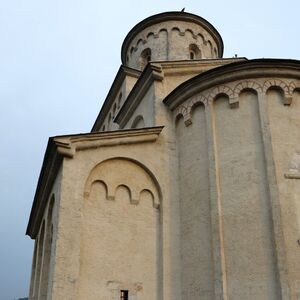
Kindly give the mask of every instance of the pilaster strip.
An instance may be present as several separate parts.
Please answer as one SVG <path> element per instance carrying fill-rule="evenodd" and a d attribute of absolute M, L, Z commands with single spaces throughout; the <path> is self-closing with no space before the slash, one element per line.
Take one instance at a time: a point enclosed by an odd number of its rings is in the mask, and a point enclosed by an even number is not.
<path fill-rule="evenodd" d="M 226 268 L 224 246 L 223 225 L 223 221 L 220 189 L 218 169 L 218 160 L 216 138 L 214 114 L 213 107 L 213 103 L 209 102 L 205 107 L 207 128 L 209 171 L 210 200 L 211 210 L 212 241 L 213 247 L 214 273 L 215 283 L 214 281 L 215 291 L 215 295 L 214 299 L 219 300 L 228 300 L 227 289 Z"/>
<path fill-rule="evenodd" d="M 271 134 L 267 110 L 267 106 L 266 97 L 264 93 L 259 93 L 258 96 L 259 112 L 260 122 L 263 144 L 265 161 L 266 163 L 266 169 L 269 199 L 272 221 L 274 237 L 274 243 L 277 272 L 278 279 L 280 286 L 281 299 L 286 300 L 290 299 L 289 294 L 289 288 L 287 275 L 286 262 L 286 255 L 284 237 L 282 228 L 283 228 L 281 217 L 281 211 L 276 176 L 273 149 L 272 150 Z"/>

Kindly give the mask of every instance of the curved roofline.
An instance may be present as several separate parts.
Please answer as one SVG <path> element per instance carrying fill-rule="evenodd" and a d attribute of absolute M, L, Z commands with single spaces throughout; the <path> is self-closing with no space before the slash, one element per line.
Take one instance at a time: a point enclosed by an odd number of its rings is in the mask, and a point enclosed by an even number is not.
<path fill-rule="evenodd" d="M 171 12 L 166 12 L 154 15 L 147 18 L 143 20 L 134 26 L 129 32 L 125 38 L 122 45 L 121 52 L 121 59 L 123 64 L 126 65 L 126 54 L 129 46 L 132 41 L 137 34 L 146 28 L 154 24 L 171 20 L 177 20 L 193 22 L 198 24 L 205 28 L 213 37 L 217 45 L 220 58 L 223 56 L 224 46 L 223 41 L 221 36 L 214 26 L 207 21 L 203 18 L 197 15 L 189 13 L 183 12 L 173 11 L 169 11 Z"/>
<path fill-rule="evenodd" d="M 252 59 L 254 60 L 241 61 L 232 63 L 206 71 L 182 83 L 169 94 L 165 98 L 163 101 L 172 110 L 196 93 L 218 85 L 244 78 L 244 79 L 262 77 L 270 77 L 268 76 L 278 77 L 285 76 L 300 79 L 300 60 L 286 59 Z"/>

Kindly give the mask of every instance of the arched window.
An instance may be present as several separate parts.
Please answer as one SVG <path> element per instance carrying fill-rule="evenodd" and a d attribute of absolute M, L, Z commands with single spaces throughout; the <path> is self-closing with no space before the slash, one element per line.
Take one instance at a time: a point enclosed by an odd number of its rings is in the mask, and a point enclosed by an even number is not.
<path fill-rule="evenodd" d="M 197 59 L 201 59 L 201 52 L 199 48 L 196 44 L 191 44 L 189 47 L 189 58 L 192 60 Z"/>
<path fill-rule="evenodd" d="M 113 106 L 113 111 L 112 118 L 114 119 L 116 115 L 116 109 L 117 107 L 115 102 Z"/>
<path fill-rule="evenodd" d="M 122 96 L 122 92 L 120 92 L 118 99 L 118 106 L 117 104 L 118 108 L 121 106 Z"/>
<path fill-rule="evenodd" d="M 134 119 L 134 120 L 131 126 L 131 128 L 141 128 L 145 127 L 145 124 L 143 116 L 139 115 Z"/>
<path fill-rule="evenodd" d="M 152 57 L 151 56 L 151 49 L 149 48 L 144 49 L 141 53 L 140 60 L 140 68 L 143 69 L 144 69 L 146 65 L 150 62 Z"/>

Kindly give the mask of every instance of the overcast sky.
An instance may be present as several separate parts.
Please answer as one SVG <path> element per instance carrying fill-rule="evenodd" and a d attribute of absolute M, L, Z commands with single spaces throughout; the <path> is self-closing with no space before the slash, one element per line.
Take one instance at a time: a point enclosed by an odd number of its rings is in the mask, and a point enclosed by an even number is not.
<path fill-rule="evenodd" d="M 250 58 L 273 57 L 300 59 L 299 18 L 300 4 L 299 0 L 259 0 L 245 1 L 241 0 L 189 1 L 170 0 L 160 1 L 150 0 L 138 1 L 54 0 L 0 0 L 0 7 L 0 138 L 0 266 L 0 300 L 8 300 L 27 296 L 30 276 L 33 242 L 25 233 L 36 186 L 48 137 L 62 134 L 86 132 L 90 130 L 120 65 L 120 50 L 122 42 L 127 33 L 136 23 L 153 14 L 173 10 L 178 11 L 185 7 L 186 11 L 202 16 L 215 26 L 223 37 L 225 48 L 224 57 L 232 57 L 236 54 Z"/>

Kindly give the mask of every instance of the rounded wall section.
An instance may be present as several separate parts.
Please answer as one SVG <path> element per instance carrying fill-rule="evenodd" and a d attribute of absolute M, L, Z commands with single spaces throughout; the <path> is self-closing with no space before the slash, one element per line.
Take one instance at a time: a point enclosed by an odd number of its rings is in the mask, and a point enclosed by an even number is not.
<path fill-rule="evenodd" d="M 198 16 L 186 13 L 178 12 L 171 12 L 153 16 L 136 25 L 129 33 L 125 39 L 122 48 L 122 62 L 129 67 L 142 70 L 146 66 L 149 61 L 163 61 L 201 59 L 210 59 L 221 58 L 223 53 L 223 42 L 221 37 L 214 27 L 205 20 Z"/>
<path fill-rule="evenodd" d="M 195 298 L 199 299 L 205 293 L 212 299 L 214 275 L 209 272 L 214 267 L 211 255 L 214 250 L 210 239 L 215 237 L 213 229 L 216 224 L 214 218 L 218 218 L 222 226 L 220 233 L 222 240 L 221 245 L 224 257 L 218 261 L 221 271 L 226 274 L 225 283 L 229 299 L 279 299 L 282 287 L 278 278 L 286 275 L 278 267 L 279 262 L 292 270 L 289 282 L 291 289 L 291 297 L 296 297 L 298 291 L 294 287 L 300 272 L 295 241 L 299 231 L 300 205 L 295 199 L 299 193 L 300 165 L 299 134 L 300 122 L 300 80 L 285 77 L 258 77 L 245 80 L 241 78 L 204 89 L 197 89 L 197 83 L 188 87 L 192 92 L 174 111 L 174 123 L 177 139 L 179 166 L 179 183 L 181 212 L 182 290 L 185 299 Z M 284 241 L 273 228 L 272 221 L 279 215 L 274 206 L 280 201 L 282 219 L 277 219 L 286 237 Z M 274 239 L 278 245 L 287 244 L 286 258 L 278 257 L 279 249 L 274 247 Z M 278 186 L 273 186 L 271 177 L 276 178 Z M 274 161 L 276 167 L 270 174 L 270 167 Z M 270 193 L 278 188 L 278 197 Z M 274 73 L 279 71 L 274 67 Z"/>

